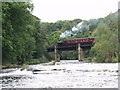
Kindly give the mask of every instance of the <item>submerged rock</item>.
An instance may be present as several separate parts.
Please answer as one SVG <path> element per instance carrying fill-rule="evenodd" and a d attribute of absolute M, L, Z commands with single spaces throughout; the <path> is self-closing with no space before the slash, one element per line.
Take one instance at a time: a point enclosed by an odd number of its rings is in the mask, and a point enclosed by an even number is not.
<path fill-rule="evenodd" d="M 47 70 L 39 70 L 35 69 L 37 70 L 32 70 L 32 72 L 36 72 L 45 71 Z"/>

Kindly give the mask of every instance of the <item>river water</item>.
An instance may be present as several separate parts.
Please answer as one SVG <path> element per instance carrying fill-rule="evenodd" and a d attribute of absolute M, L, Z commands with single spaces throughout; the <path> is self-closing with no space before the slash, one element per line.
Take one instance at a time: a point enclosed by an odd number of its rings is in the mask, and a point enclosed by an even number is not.
<path fill-rule="evenodd" d="M 57 65 L 45 64 L 29 65 L 28 67 L 24 68 L 19 68 L 3 69 L 0 74 L 0 78 L 2 86 L 2 88 L 118 88 L 118 63 L 87 63 L 79 62 L 76 60 L 72 60 L 66 61 L 68 60 L 62 60 Z"/>

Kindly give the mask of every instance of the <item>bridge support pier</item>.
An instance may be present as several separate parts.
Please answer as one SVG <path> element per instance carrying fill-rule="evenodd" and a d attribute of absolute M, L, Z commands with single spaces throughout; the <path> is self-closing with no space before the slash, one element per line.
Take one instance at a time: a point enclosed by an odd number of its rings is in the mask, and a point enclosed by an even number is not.
<path fill-rule="evenodd" d="M 60 54 L 59 52 L 57 56 L 59 56 L 57 58 L 57 62 L 60 62 Z"/>
<path fill-rule="evenodd" d="M 55 63 L 57 60 L 57 47 L 56 45 L 54 49 L 55 53 Z"/>
<path fill-rule="evenodd" d="M 81 61 L 82 61 L 82 48 L 80 46 L 80 42 L 78 45 L 78 60 Z"/>
<path fill-rule="evenodd" d="M 60 62 L 60 53 L 58 53 L 57 47 L 56 45 L 54 50 L 55 52 L 55 62 Z"/>

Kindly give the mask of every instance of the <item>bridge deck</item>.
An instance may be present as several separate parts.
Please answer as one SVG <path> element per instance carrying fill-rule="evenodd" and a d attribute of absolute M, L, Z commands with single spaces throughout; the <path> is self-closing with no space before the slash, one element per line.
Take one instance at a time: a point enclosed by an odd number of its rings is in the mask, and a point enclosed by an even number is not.
<path fill-rule="evenodd" d="M 78 49 L 78 45 L 75 45 L 71 46 L 73 45 L 70 45 L 66 46 L 57 46 L 56 50 L 57 49 L 59 51 L 66 51 L 77 50 Z M 83 45 L 80 47 L 84 50 L 86 50 L 91 49 L 91 48 L 93 45 L 94 44 L 90 45 Z M 56 48 L 52 47 L 50 48 L 49 49 L 48 47 L 47 52 L 54 52 L 54 49 Z"/>
<path fill-rule="evenodd" d="M 94 45 L 93 41 L 94 43 L 95 38 L 76 38 L 78 39 L 73 39 L 65 40 L 61 42 L 58 42 L 56 46 L 56 49 L 59 51 L 66 51 L 77 50 L 78 48 L 78 44 L 80 44 L 80 46 L 83 50 L 90 49 L 92 49 L 90 48 Z M 50 52 L 54 52 L 55 47 L 54 49 L 54 47 L 47 48 L 47 51 Z"/>

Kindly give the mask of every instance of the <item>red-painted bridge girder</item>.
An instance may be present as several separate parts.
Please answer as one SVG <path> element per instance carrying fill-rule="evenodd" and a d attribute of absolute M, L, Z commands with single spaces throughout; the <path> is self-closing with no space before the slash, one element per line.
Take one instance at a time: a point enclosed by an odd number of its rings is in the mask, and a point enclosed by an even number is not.
<path fill-rule="evenodd" d="M 83 50 L 90 49 L 91 49 L 91 48 L 94 44 L 94 42 L 96 38 L 92 38 L 94 37 L 90 38 L 80 38 L 67 40 L 57 43 L 56 48 L 58 51 L 66 51 L 77 50 L 78 48 L 78 44 L 80 44 L 80 46 Z M 51 47 L 46 49 L 48 50 L 46 51 L 50 52 L 54 52 L 55 48 L 53 47 Z"/>

